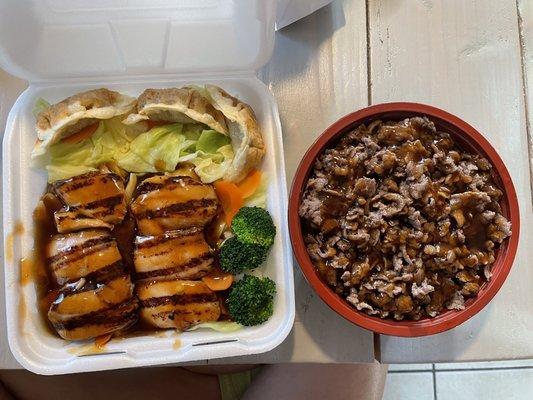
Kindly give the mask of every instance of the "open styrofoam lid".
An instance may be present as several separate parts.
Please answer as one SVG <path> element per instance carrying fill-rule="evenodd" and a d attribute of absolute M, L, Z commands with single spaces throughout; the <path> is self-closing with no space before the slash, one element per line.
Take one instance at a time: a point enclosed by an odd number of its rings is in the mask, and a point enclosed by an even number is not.
<path fill-rule="evenodd" d="M 127 74 L 182 73 L 244 71 L 257 70 L 269 60 L 273 51 L 275 12 L 276 2 L 267 0 L 90 0 L 18 0 L 0 2 L 0 65 L 10 73 L 29 80 L 39 80 L 80 76 L 84 77 Z"/>

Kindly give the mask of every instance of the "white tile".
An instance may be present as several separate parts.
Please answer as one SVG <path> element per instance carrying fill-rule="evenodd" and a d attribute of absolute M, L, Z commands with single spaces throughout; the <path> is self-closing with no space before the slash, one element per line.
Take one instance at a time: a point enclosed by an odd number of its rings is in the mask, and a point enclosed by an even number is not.
<path fill-rule="evenodd" d="M 389 371 L 412 371 L 416 370 L 421 371 L 428 371 L 432 370 L 432 364 L 416 364 L 410 363 L 408 364 L 390 364 L 389 367 Z"/>
<path fill-rule="evenodd" d="M 475 369 L 498 368 L 528 367 L 533 367 L 533 359 L 524 359 L 522 360 L 509 360 L 495 361 L 481 362 L 459 363 L 438 363 L 434 365 L 437 370 L 462 369 Z"/>
<path fill-rule="evenodd" d="M 463 372 L 436 372 L 436 387 L 438 400 L 470 400 L 474 399 L 495 400 L 505 399 L 506 400 L 530 400 L 533 392 L 533 369 L 509 369 L 505 370 L 494 370 Z"/>
<path fill-rule="evenodd" d="M 430 372 L 412 373 L 398 373 L 388 374 L 384 391 L 383 400 L 433 400 L 433 386 L 432 373 Z"/>

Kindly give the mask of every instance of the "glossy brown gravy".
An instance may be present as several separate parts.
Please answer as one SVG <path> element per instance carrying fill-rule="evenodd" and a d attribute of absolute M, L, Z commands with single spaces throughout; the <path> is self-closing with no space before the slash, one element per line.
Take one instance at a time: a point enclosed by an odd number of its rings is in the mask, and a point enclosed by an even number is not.
<path fill-rule="evenodd" d="M 346 133 L 319 154 L 311 170 L 299 207 L 303 233 L 307 251 L 323 281 L 357 310 L 384 318 L 417 320 L 426 317 L 435 317 L 439 312 L 451 309 L 461 309 L 468 298 L 475 296 L 490 276 L 490 269 L 499 246 L 511 233 L 510 223 L 502 213 L 500 201 L 503 194 L 498 187 L 489 161 L 481 155 L 463 148 L 446 133 L 439 131 L 427 117 L 414 117 L 399 121 L 373 121 L 368 126 L 361 125 Z"/>
<path fill-rule="evenodd" d="M 42 197 L 39 204 L 34 211 L 33 217 L 34 225 L 34 247 L 32 256 L 21 260 L 21 283 L 24 284 L 33 278 L 36 288 L 39 313 L 50 332 L 57 337 L 57 334 L 48 319 L 47 314 L 52 303 L 57 299 L 60 287 L 56 283 L 47 264 L 47 247 L 53 236 L 57 234 L 54 218 L 54 213 L 63 208 L 63 204 L 49 188 L 47 192 Z M 137 230 L 135 222 L 129 210 L 122 223 L 109 232 L 115 239 L 123 260 L 123 264 L 127 273 L 131 275 L 133 282 L 137 281 L 136 272 L 133 263 L 134 243 Z M 138 320 L 133 326 L 129 327 L 126 331 L 114 332 L 112 336 L 122 338 L 151 335 L 160 330 Z M 215 238 L 216 232 L 220 232 L 219 224 L 221 219 L 217 216 L 206 228 L 206 238 L 209 244 L 214 247 L 218 239 Z M 86 348 L 83 354 L 102 352 L 101 348 L 92 348 Z M 223 298 L 226 294 L 218 291 L 219 296 Z"/>

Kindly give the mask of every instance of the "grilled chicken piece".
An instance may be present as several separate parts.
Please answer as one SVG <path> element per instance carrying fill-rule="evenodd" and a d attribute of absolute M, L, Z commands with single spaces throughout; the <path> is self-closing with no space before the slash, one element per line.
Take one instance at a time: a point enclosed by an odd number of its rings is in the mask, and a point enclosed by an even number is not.
<path fill-rule="evenodd" d="M 59 285 L 76 281 L 81 278 L 100 281 L 106 277 L 119 273 L 123 273 L 122 257 L 118 249 L 116 241 L 107 231 L 101 230 L 86 230 L 74 233 L 55 235 L 50 241 L 46 249 L 47 263 L 56 280 Z"/>
<path fill-rule="evenodd" d="M 217 294 L 211 290 L 201 281 L 172 280 L 170 281 L 161 281 L 141 282 L 136 285 L 136 291 L 139 301 L 141 319 L 149 324 L 158 328 L 175 328 L 183 331 L 194 325 L 205 322 L 218 320 L 221 312 L 220 305 Z"/>
<path fill-rule="evenodd" d="M 128 275 L 122 275 L 103 283 L 86 282 L 83 277 L 76 283 L 65 285 L 60 292 L 58 297 L 52 304 L 48 313 L 48 317 L 53 326 L 61 337 L 68 340 L 82 340 L 92 338 L 129 327 L 137 320 L 136 310 L 138 306 L 137 300 L 133 296 L 133 285 Z"/>
<path fill-rule="evenodd" d="M 64 233 L 73 232 L 85 229 L 95 229 L 99 228 L 111 230 L 114 226 L 101 220 L 93 218 L 84 214 L 80 211 L 82 210 L 68 211 L 59 210 L 54 213 L 55 224 L 59 233 Z"/>
<path fill-rule="evenodd" d="M 202 227 L 211 221 L 217 212 L 218 200 L 213 187 L 202 183 L 188 176 L 157 175 L 146 179 L 138 186 L 136 199 L 131 203 L 131 210 L 137 222 L 137 226 L 141 235 L 159 235 L 166 231 L 194 227 Z"/>
<path fill-rule="evenodd" d="M 66 210 L 60 210 L 55 217 L 57 226 L 59 232 L 65 232 L 70 229 L 75 230 L 84 229 L 79 227 L 91 223 L 86 221 L 76 223 L 68 222 L 78 215 L 83 216 L 84 220 L 92 218 L 107 224 L 119 224 L 123 219 L 126 214 L 126 203 L 123 180 L 117 175 L 113 173 L 91 172 L 64 180 L 58 181 L 53 184 L 57 196 L 63 201 L 66 206 Z M 94 228 L 98 223 L 92 222 Z"/>
<path fill-rule="evenodd" d="M 204 276 L 212 270 L 213 258 L 201 228 L 192 228 L 183 230 L 170 231 L 162 235 L 154 236 L 137 237 L 135 241 L 134 260 L 135 269 L 139 279 L 157 278 L 172 279 L 198 279 Z"/>

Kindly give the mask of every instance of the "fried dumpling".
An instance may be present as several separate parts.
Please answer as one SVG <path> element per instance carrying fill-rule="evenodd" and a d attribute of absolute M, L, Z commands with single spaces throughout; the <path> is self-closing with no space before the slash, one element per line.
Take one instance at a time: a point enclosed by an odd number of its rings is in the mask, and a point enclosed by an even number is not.
<path fill-rule="evenodd" d="M 165 89 L 146 89 L 137 99 L 137 114 L 130 114 L 124 123 L 131 124 L 144 120 L 163 121 L 171 123 L 203 123 L 218 132 L 227 134 L 228 131 L 224 117 L 222 113 L 214 108 L 212 104 L 196 90 L 193 88 L 169 88 Z"/>
<path fill-rule="evenodd" d="M 259 124 L 251 107 L 232 96 L 218 86 L 210 85 L 206 85 L 205 87 L 212 105 L 224 115 L 227 120 L 229 134 L 235 156 L 223 179 L 235 182 L 239 182 L 253 169 L 259 165 L 265 153 L 265 148 Z"/>
<path fill-rule="evenodd" d="M 45 153 L 48 147 L 64 138 L 74 134 L 78 132 L 82 129 L 100 120 L 108 119 L 131 112 L 135 108 L 136 99 L 104 88 L 100 88 L 79 93 L 65 99 L 58 103 L 52 105 L 38 114 L 37 119 L 36 127 L 38 139 L 32 153 L 32 157 L 36 157 Z"/>

